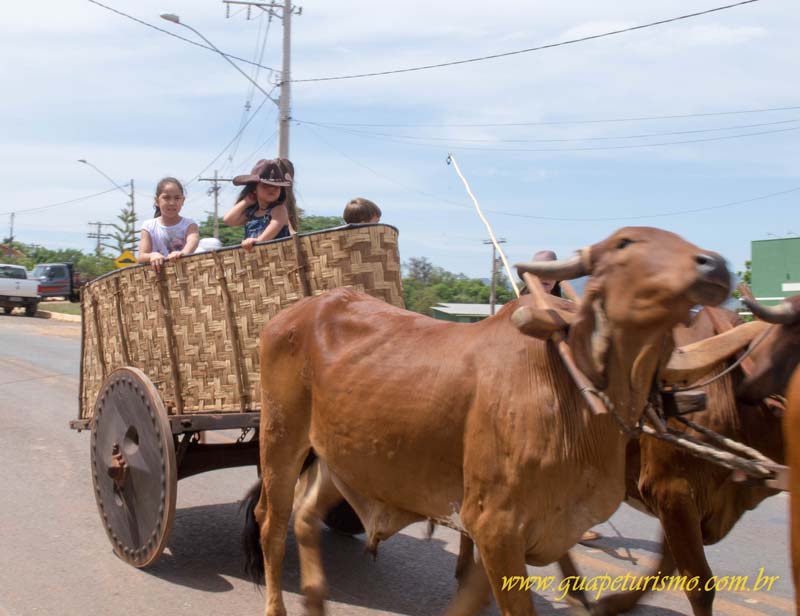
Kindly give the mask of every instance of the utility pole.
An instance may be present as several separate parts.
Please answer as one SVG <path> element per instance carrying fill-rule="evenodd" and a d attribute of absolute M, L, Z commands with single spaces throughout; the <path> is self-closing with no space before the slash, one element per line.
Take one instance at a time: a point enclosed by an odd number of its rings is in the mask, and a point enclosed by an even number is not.
<path fill-rule="evenodd" d="M 101 240 L 111 238 L 111 235 L 102 233 L 102 227 L 107 226 L 111 226 L 110 223 L 94 222 L 90 222 L 89 225 L 92 226 L 97 226 L 97 231 L 88 233 L 87 236 L 88 238 L 97 239 L 96 251 L 96 256 L 101 256 L 102 252 L 101 244 Z"/>
<path fill-rule="evenodd" d="M 214 178 L 198 178 L 199 181 L 208 181 L 213 182 L 212 187 L 207 190 L 207 194 L 214 196 L 214 228 L 213 237 L 219 239 L 218 199 L 220 190 L 221 189 L 220 182 L 225 181 L 233 181 L 229 178 L 218 178 L 218 170 L 214 170 Z"/>
<path fill-rule="evenodd" d="M 230 10 L 230 5 L 244 5 L 248 7 L 248 18 L 250 7 L 257 7 L 274 17 L 282 20 L 283 25 L 282 58 L 282 68 L 279 82 L 280 92 L 278 104 L 279 110 L 278 145 L 278 158 L 289 158 L 289 135 L 291 115 L 290 97 L 291 79 L 291 20 L 292 14 L 302 15 L 302 7 L 293 7 L 290 0 L 284 0 L 282 5 L 276 2 L 257 2 L 242 0 L 222 0 Z"/>
<path fill-rule="evenodd" d="M 497 269 L 498 261 L 495 244 L 490 240 L 486 240 L 483 242 L 486 246 L 488 244 L 492 246 L 492 260 L 491 273 L 490 296 L 490 315 L 494 315 L 496 306 L 496 291 Z M 499 238 L 497 241 L 498 244 L 506 243 L 505 238 Z"/>
<path fill-rule="evenodd" d="M 10 258 L 14 253 L 14 248 L 13 244 L 14 240 L 14 212 L 11 212 L 11 228 L 8 233 L 8 243 L 6 247 L 6 253 Z"/>
<path fill-rule="evenodd" d="M 131 209 L 132 217 L 134 228 L 134 233 L 136 230 L 136 215 L 135 211 L 134 190 L 134 179 L 131 179 L 130 182 L 130 195 L 129 193 L 130 201 L 129 205 Z"/>

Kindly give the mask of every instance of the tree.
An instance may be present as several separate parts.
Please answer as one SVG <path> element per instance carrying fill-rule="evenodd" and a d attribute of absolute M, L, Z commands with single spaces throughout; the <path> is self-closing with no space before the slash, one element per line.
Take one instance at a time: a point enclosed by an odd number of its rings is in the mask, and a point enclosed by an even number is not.
<path fill-rule="evenodd" d="M 298 233 L 306 233 L 323 230 L 335 227 L 341 226 L 345 223 L 342 218 L 337 216 L 329 216 L 301 215 Z M 244 238 L 244 231 L 243 227 L 232 227 L 225 224 L 220 219 L 219 228 L 219 238 L 224 246 L 234 246 L 240 244 Z M 213 237 L 214 231 L 214 220 L 213 213 L 209 212 L 205 221 L 199 223 L 199 232 L 201 238 L 208 237 Z"/>
<path fill-rule="evenodd" d="M 31 271 L 37 263 L 72 263 L 76 272 L 84 279 L 92 279 L 116 269 L 113 259 L 106 256 L 99 256 L 92 254 L 86 254 L 76 249 L 49 249 L 39 245 L 14 242 L 14 247 L 25 255 L 21 257 L 4 257 L 3 260 L 8 263 L 20 265 Z"/>
<path fill-rule="evenodd" d="M 235 246 L 240 244 L 244 238 L 244 227 L 232 227 L 225 224 L 220 220 L 219 225 L 219 239 L 224 246 Z M 207 212 L 207 219 L 199 224 L 199 234 L 201 238 L 214 237 L 214 217 L 212 212 Z"/>
<path fill-rule="evenodd" d="M 114 255 L 120 255 L 126 251 L 136 252 L 138 242 L 136 224 L 136 217 L 132 202 L 128 202 L 122 209 L 118 216 L 119 224 L 115 223 L 109 224 L 115 231 L 109 234 L 113 243 L 101 243 L 102 246 L 111 250 Z"/>
<path fill-rule="evenodd" d="M 737 271 L 737 277 L 740 283 L 744 283 L 747 287 L 751 287 L 752 283 L 752 271 L 751 269 L 752 261 L 748 260 L 745 263 L 745 271 Z M 739 290 L 735 289 L 731 294 L 738 299 L 741 299 L 741 294 Z"/>
<path fill-rule="evenodd" d="M 489 303 L 491 292 L 490 286 L 481 280 L 469 278 L 463 274 L 455 274 L 434 265 L 425 257 L 412 258 L 403 264 L 407 276 L 403 277 L 404 298 L 407 309 L 424 314 L 431 315 L 431 308 L 440 302 L 455 303 Z M 498 274 L 496 294 L 498 304 L 511 300 L 515 296 L 508 287 L 506 278 Z"/>
<path fill-rule="evenodd" d="M 328 229 L 344 225 L 344 220 L 338 216 L 326 216 L 308 215 L 300 214 L 298 233 L 306 233 Z"/>

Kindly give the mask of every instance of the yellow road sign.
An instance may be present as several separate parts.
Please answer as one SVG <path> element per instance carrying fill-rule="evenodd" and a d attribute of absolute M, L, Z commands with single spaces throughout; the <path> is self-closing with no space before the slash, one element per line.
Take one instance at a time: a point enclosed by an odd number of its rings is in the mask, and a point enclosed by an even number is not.
<path fill-rule="evenodd" d="M 132 252 L 126 250 L 115 260 L 115 264 L 117 268 L 122 268 L 137 264 L 138 262 L 135 256 Z"/>

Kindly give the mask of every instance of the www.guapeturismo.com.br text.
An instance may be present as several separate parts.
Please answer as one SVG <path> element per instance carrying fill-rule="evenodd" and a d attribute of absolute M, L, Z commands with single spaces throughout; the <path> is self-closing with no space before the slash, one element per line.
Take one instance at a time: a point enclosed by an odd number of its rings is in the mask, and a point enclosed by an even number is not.
<path fill-rule="evenodd" d="M 586 576 L 567 576 L 556 583 L 556 576 L 503 576 L 501 590 L 505 592 L 520 591 L 530 591 L 542 593 L 556 590 L 562 594 L 557 599 L 562 600 L 571 592 L 594 593 L 595 600 L 599 600 L 604 593 L 611 592 L 643 591 L 660 592 L 682 592 L 702 589 L 707 591 L 732 592 L 746 592 L 771 591 L 773 584 L 781 577 L 766 575 L 762 566 L 756 576 L 713 576 L 704 582 L 697 576 L 662 575 L 660 571 L 655 575 L 644 576 L 628 574 L 615 576 L 606 575 Z"/>

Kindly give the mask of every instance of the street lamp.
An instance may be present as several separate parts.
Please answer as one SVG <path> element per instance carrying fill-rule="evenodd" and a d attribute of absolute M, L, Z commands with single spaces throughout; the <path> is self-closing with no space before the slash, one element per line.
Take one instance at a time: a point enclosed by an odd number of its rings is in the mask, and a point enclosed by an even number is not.
<path fill-rule="evenodd" d="M 93 164 L 85 159 L 78 159 L 77 162 L 85 164 L 92 168 L 112 183 L 113 185 L 127 196 L 129 196 L 127 192 L 118 184 L 114 180 Z"/>
<path fill-rule="evenodd" d="M 222 57 L 236 70 L 241 74 L 263 94 L 276 105 L 279 106 L 279 102 L 274 98 L 253 79 L 236 64 L 223 52 L 218 48 L 208 39 L 196 29 L 181 21 L 178 15 L 172 14 L 161 14 L 160 17 L 165 20 L 184 27 L 188 29 L 197 35 L 204 41 L 216 52 Z"/>

